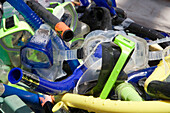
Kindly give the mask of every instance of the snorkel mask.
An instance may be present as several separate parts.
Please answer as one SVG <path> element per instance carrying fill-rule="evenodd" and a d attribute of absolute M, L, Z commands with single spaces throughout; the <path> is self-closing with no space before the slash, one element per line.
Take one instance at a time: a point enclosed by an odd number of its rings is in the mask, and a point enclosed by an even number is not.
<path fill-rule="evenodd" d="M 77 13 L 72 3 L 70 2 L 65 2 L 61 4 L 62 3 L 56 2 L 51 2 L 49 7 L 47 8 L 45 8 L 57 17 L 68 26 L 69 26 L 69 28 L 73 31 L 75 31 L 77 25 L 78 17 Z"/>
<path fill-rule="evenodd" d="M 58 54 L 58 50 L 65 51 L 69 50 L 69 48 L 65 45 L 64 41 L 60 39 L 54 31 L 48 25 L 44 24 L 42 24 L 39 29 L 35 32 L 35 35 L 31 37 L 29 41 L 21 48 L 21 58 L 22 64 L 28 68 L 34 69 L 36 73 L 37 74 L 46 79 L 53 81 L 57 79 L 58 78 L 65 76 L 66 74 L 63 70 L 63 59 L 59 57 L 61 56 L 59 52 L 59 56 Z M 74 71 L 77 67 L 79 64 L 80 63 L 76 60 L 69 60 L 71 61 L 67 61 L 67 62 L 71 68 L 71 71 Z"/>
<path fill-rule="evenodd" d="M 0 30 L 0 43 L 2 48 L 7 51 L 7 52 L 14 67 L 16 67 L 20 66 L 20 58 L 19 54 L 21 46 L 23 46 L 31 36 L 32 35 L 34 34 L 33 30 L 31 28 L 27 23 L 23 21 L 19 21 L 18 17 L 14 14 L 13 16 L 6 19 L 7 18 L 3 18 L 2 21 L 1 26 L 2 26 Z"/>
<path fill-rule="evenodd" d="M 145 40 L 137 36 L 130 34 L 132 35 L 128 35 L 127 38 L 133 41 L 134 43 L 135 41 L 135 46 L 134 53 L 133 53 L 131 58 L 125 68 L 125 72 L 127 73 L 131 73 L 132 72 L 140 69 L 144 69 L 149 67 L 148 63 L 151 61 L 161 60 L 163 58 L 162 55 L 162 54 L 165 49 L 163 50 L 164 49 L 159 49 L 152 51 L 150 51 L 150 48 L 154 46 L 156 44 L 158 44 L 170 41 L 170 38 L 168 37 L 160 39 L 158 39 L 155 41 L 148 42 Z M 123 34 L 121 35 L 125 36 L 127 35 Z M 168 48 L 168 51 L 170 51 L 170 48 Z"/>
<path fill-rule="evenodd" d="M 95 53 L 93 52 L 91 52 L 91 54 L 93 53 L 94 54 L 93 57 L 89 58 L 87 57 L 85 61 L 86 63 L 85 65 L 89 67 L 79 80 L 76 87 L 74 91 L 76 93 L 82 94 L 86 94 L 89 93 L 95 95 L 93 96 L 98 96 L 101 92 L 101 91 L 104 87 L 105 84 L 108 79 L 109 86 L 110 84 L 111 86 L 110 87 L 106 86 L 108 89 L 108 91 L 103 91 L 106 97 L 109 95 L 105 93 L 111 92 L 110 91 L 111 89 L 117 79 L 117 78 L 119 74 L 123 76 L 118 77 L 121 78 L 119 79 L 126 80 L 127 78 L 127 76 L 125 77 L 123 72 L 121 73 L 122 69 L 123 70 L 124 66 L 128 60 L 127 59 L 130 55 L 134 48 L 135 43 L 126 38 L 121 35 L 117 35 L 116 32 L 112 31 L 104 31 L 98 30 L 98 31 L 90 33 L 89 35 L 100 35 L 97 37 L 92 37 L 95 39 L 92 41 L 92 40 L 88 42 L 92 42 L 92 43 L 88 45 L 91 45 L 91 49 L 90 47 L 87 51 L 87 54 L 89 49 L 89 53 L 93 47 L 95 50 L 95 48 L 97 48 Z M 110 80 L 112 80 L 113 78 L 114 82 L 110 83 L 109 79 Z M 87 40 L 90 40 L 90 38 L 87 38 Z M 101 38 L 104 39 L 104 40 L 99 39 Z M 109 78 L 109 74 L 110 76 L 112 78 Z M 96 46 L 96 47 L 94 48 L 94 46 Z M 97 56 L 101 55 L 100 56 L 100 57 Z M 113 77 L 114 74 L 114 79 Z M 100 53 L 99 51 L 100 49 Z M 107 57 L 106 55 L 107 53 Z"/>
<path fill-rule="evenodd" d="M 39 29 L 35 32 L 34 36 L 32 36 L 28 42 L 22 47 L 20 51 L 21 51 L 21 58 L 22 64 L 29 68 L 48 68 L 53 65 L 53 54 L 52 43 L 51 38 L 54 36 L 51 28 L 50 30 L 50 27 L 42 28 L 42 24 Z"/>

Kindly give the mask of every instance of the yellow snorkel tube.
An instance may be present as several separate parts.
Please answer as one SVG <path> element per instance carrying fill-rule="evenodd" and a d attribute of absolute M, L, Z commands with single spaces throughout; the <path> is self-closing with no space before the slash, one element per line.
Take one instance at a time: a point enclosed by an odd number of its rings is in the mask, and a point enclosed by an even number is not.
<path fill-rule="evenodd" d="M 65 103 L 64 104 L 70 107 L 78 108 L 86 110 L 90 112 L 103 113 L 139 113 L 165 113 L 170 112 L 170 101 L 125 101 L 105 99 L 95 98 L 91 96 L 82 96 L 82 95 L 66 93 L 62 96 L 61 97 L 61 101 Z M 58 105 L 57 105 L 53 107 L 53 112 L 57 112 L 54 110 L 58 110 Z"/>
<path fill-rule="evenodd" d="M 163 53 L 168 56 L 164 58 L 163 58 L 162 62 L 161 60 L 157 67 L 154 71 L 147 79 L 145 82 L 144 88 L 145 90 L 148 94 L 157 98 L 166 99 L 170 99 L 170 77 L 169 79 L 170 71 L 170 55 L 168 55 L 169 53 L 170 49 L 169 51 L 170 46 L 168 46 L 167 49 L 166 54 L 164 51 Z"/>

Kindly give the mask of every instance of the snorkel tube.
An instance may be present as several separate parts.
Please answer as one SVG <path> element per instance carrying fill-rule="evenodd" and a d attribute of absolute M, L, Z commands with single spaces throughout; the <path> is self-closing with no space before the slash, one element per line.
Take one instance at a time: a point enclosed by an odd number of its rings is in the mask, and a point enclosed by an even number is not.
<path fill-rule="evenodd" d="M 116 16 L 117 15 L 115 10 L 114 9 L 114 8 L 109 6 L 106 0 L 94 0 L 94 2 L 95 2 L 97 6 L 102 7 L 108 8 L 109 9 L 111 14 L 114 16 Z"/>
<path fill-rule="evenodd" d="M 5 0 L 12 5 L 24 18 L 28 23 L 30 25 L 36 30 L 38 29 L 43 22 L 42 21 L 34 11 L 32 11 L 32 9 L 22 0 Z"/>
<path fill-rule="evenodd" d="M 40 108 L 41 106 L 40 100 L 39 99 L 40 97 L 44 98 L 43 95 L 31 93 L 31 92 L 26 91 L 12 87 L 4 84 L 0 83 L 0 97 L 3 97 L 4 98 L 11 95 L 16 95 L 20 98 L 27 104 L 31 107 L 36 108 L 34 107 Z"/>
<path fill-rule="evenodd" d="M 74 91 L 79 94 L 91 94 L 96 97 L 98 97 L 105 86 L 106 82 L 109 81 L 109 87 L 105 88 L 105 90 L 103 93 L 103 99 L 106 95 L 107 98 L 107 92 L 108 94 L 110 92 L 110 88 L 112 88 L 112 83 L 114 84 L 118 77 L 118 80 L 126 80 L 127 78 L 126 74 L 122 71 L 124 67 L 128 61 L 128 57 L 132 56 L 131 55 L 130 53 L 132 52 L 135 46 L 135 43 L 125 37 L 121 35 L 116 35 L 114 31 L 107 32 L 99 31 L 93 32 L 87 36 L 84 44 L 89 45 L 93 45 L 93 46 L 97 43 L 101 45 L 97 47 L 101 47 L 102 49 L 101 53 L 97 59 L 94 58 L 95 63 L 90 67 L 88 69 L 79 80 L 76 87 Z M 87 49 L 85 53 L 89 53 Z M 91 46 L 89 46 L 89 51 L 91 48 Z M 110 80 L 107 79 L 111 76 Z M 88 63 L 91 63 L 92 59 L 91 61 Z M 95 36 L 98 35 L 100 36 Z"/>
<path fill-rule="evenodd" d="M 155 80 L 151 81 L 147 87 L 147 93 L 152 96 L 155 97 L 163 99 L 170 99 L 170 95 L 169 97 L 170 93 L 170 82 L 158 81 L 159 80 Z"/>
<path fill-rule="evenodd" d="M 73 2 L 65 2 L 61 4 L 60 2 L 50 2 L 50 6 L 47 8 L 45 8 L 49 11 L 59 19 L 66 23 L 66 25 L 68 25 L 73 32 L 75 32 L 77 25 L 78 20 L 78 16 L 76 11 L 72 3 Z"/>
<path fill-rule="evenodd" d="M 117 17 L 112 19 L 112 24 L 114 25 L 118 25 L 124 22 L 125 23 L 128 23 L 128 26 L 122 26 L 125 27 L 125 30 L 129 30 L 130 33 L 139 34 L 143 36 L 143 37 L 147 37 L 152 40 L 155 40 L 165 38 L 165 36 L 159 32 L 153 29 L 145 27 L 136 23 L 132 22 L 129 23 L 128 21 L 126 22 L 126 19 L 122 18 L 117 16 Z M 161 46 L 161 47 L 165 48 L 170 45 L 170 44 L 169 42 L 165 42 L 160 44 Z"/>
<path fill-rule="evenodd" d="M 140 96 L 133 86 L 129 83 L 124 82 L 124 83 L 119 84 L 116 88 L 115 91 L 118 96 L 118 100 L 119 99 L 127 101 L 143 101 L 142 97 Z"/>
<path fill-rule="evenodd" d="M 115 0 L 111 0 L 112 2 L 112 6 L 115 7 L 116 7 L 116 1 Z"/>
<path fill-rule="evenodd" d="M 19 82 L 20 81 L 24 83 L 34 90 L 42 93 L 47 94 L 55 95 L 59 94 L 72 90 L 75 86 L 77 82 L 84 72 L 85 72 L 86 68 L 83 64 L 82 66 L 81 66 L 75 70 L 73 74 L 67 78 L 63 80 L 58 82 L 54 82 L 48 81 L 40 77 L 36 76 L 36 75 L 23 70 L 19 68 L 14 68 L 9 72 L 8 76 L 8 80 L 13 84 L 15 84 Z"/>
<path fill-rule="evenodd" d="M 141 78 L 147 77 L 148 78 L 152 73 L 155 69 L 156 68 L 158 67 L 156 66 L 152 66 L 154 67 L 151 67 L 144 69 L 132 72 L 128 74 L 128 80 L 126 81 L 131 82 L 137 83 Z"/>
<path fill-rule="evenodd" d="M 36 12 L 38 16 L 39 16 L 54 29 L 63 40 L 67 42 L 73 39 L 74 35 L 73 31 L 63 22 L 61 21 L 55 16 L 50 12 L 47 10 L 40 4 L 33 0 L 29 0 L 31 1 L 27 1 L 28 6 L 31 7 L 32 10 Z"/>
<path fill-rule="evenodd" d="M 109 77 L 100 95 L 101 100 L 102 99 L 106 99 L 108 96 L 110 92 L 116 81 L 119 74 L 126 64 L 126 62 L 130 54 L 132 54 L 135 47 L 135 43 L 132 41 L 128 39 L 121 35 L 119 35 L 114 39 L 114 43 L 118 45 L 119 45 L 119 46 L 121 49 L 121 54 L 116 64 Z"/>
<path fill-rule="evenodd" d="M 158 98 L 166 99 L 170 99 L 170 92 L 169 87 L 170 89 L 170 83 L 169 78 L 170 72 L 169 68 L 170 70 L 170 55 L 166 57 L 164 57 L 166 58 L 161 61 L 160 62 L 157 67 L 154 71 L 147 79 L 145 82 L 144 87 L 145 91 L 150 95 Z"/>
<path fill-rule="evenodd" d="M 65 105 L 70 106 L 68 107 L 78 108 L 86 110 L 90 112 L 103 113 L 137 113 L 135 112 L 142 113 L 146 113 L 150 112 L 155 113 L 161 113 L 170 112 L 169 106 L 170 107 L 169 101 L 129 101 L 111 100 L 108 99 L 106 100 L 98 98 L 95 98 L 91 96 L 86 96 L 74 94 L 67 93 L 62 96 L 61 97 L 61 101 L 63 101 Z"/>

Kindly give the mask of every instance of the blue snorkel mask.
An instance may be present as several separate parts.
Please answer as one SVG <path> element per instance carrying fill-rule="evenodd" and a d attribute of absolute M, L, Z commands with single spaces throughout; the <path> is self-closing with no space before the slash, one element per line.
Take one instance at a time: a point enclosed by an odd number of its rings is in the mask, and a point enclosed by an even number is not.
<path fill-rule="evenodd" d="M 33 37 L 31 37 L 31 38 L 27 44 L 21 48 L 21 58 L 22 64 L 28 68 L 34 69 L 36 72 L 36 74 L 40 75 L 40 76 L 53 81 L 57 78 L 63 76 L 67 75 L 66 74 L 63 70 L 62 68 L 63 66 L 63 59 L 62 59 L 56 54 L 58 50 L 66 51 L 70 49 L 65 45 L 65 44 L 57 35 L 48 25 L 44 24 L 43 23 L 40 27 L 40 29 L 38 29 Z M 72 73 L 75 69 L 76 69 L 79 64 L 79 63 L 76 58 L 75 60 L 73 60 L 67 61 L 67 62 L 71 68 Z"/>
<path fill-rule="evenodd" d="M 40 27 L 35 33 L 35 35 L 31 37 L 28 43 L 22 47 L 20 51 L 21 51 L 20 56 L 21 56 L 21 60 L 23 64 L 24 65 L 29 68 L 48 68 L 53 65 L 53 51 L 51 38 L 54 37 L 52 30 L 48 29 L 43 29 Z"/>

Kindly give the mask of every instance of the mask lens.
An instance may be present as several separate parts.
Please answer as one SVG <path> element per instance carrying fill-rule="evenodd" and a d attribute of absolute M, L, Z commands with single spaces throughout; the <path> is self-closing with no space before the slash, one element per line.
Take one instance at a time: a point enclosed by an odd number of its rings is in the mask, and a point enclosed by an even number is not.
<path fill-rule="evenodd" d="M 93 82 L 95 83 L 93 83 L 95 86 L 98 79 L 98 75 L 99 76 L 102 65 L 102 58 L 101 58 L 94 63 L 87 69 L 79 80 L 76 87 L 76 93 L 83 94 L 85 94 L 87 90 L 90 90 L 91 86 L 89 88 L 88 83 Z M 91 83 L 90 85 L 92 85 Z"/>
<path fill-rule="evenodd" d="M 28 60 L 35 62 L 48 63 L 49 61 L 48 57 L 42 52 L 32 49 L 28 48 L 27 51 L 26 58 L 27 56 Z"/>
<path fill-rule="evenodd" d="M 18 49 L 26 43 L 27 41 L 31 36 L 31 34 L 27 31 L 18 31 L 20 32 L 16 32 L 6 36 L 2 38 L 2 41 L 7 48 L 13 48 Z"/>

